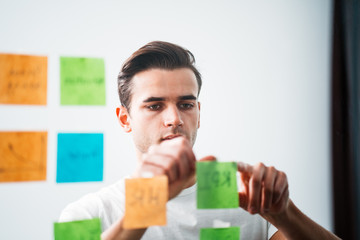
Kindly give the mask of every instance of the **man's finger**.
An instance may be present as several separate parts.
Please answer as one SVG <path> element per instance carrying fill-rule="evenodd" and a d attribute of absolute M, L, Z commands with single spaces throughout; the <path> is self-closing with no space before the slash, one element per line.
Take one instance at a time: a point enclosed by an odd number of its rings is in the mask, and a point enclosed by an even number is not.
<path fill-rule="evenodd" d="M 253 167 L 250 165 L 243 162 L 237 162 L 237 167 L 239 172 L 243 173 L 252 174 L 253 172 Z"/>
<path fill-rule="evenodd" d="M 172 156 L 166 155 L 147 155 L 146 161 L 145 159 L 142 165 L 146 166 L 151 165 L 152 167 L 151 169 L 157 168 L 161 168 L 164 174 L 165 173 L 168 177 L 170 182 L 176 181 L 180 174 L 180 170 L 178 164 L 177 166 L 177 162 L 173 160 Z"/>
<path fill-rule="evenodd" d="M 135 178 L 143 177 L 150 177 L 151 174 L 153 178 L 153 176 L 166 175 L 164 169 L 158 166 L 150 164 L 145 164 L 147 165 L 142 165 L 140 170 L 138 174 L 133 177 L 137 177 Z"/>
<path fill-rule="evenodd" d="M 185 153 L 187 157 L 186 157 L 185 161 L 187 161 L 189 169 L 190 169 L 190 172 L 194 171 L 195 169 L 196 158 L 194 153 L 189 143 L 187 148 L 185 148 Z"/>
<path fill-rule="evenodd" d="M 198 160 L 199 161 L 216 161 L 216 157 L 212 155 L 207 155 L 209 156 L 206 156 Z"/>
<path fill-rule="evenodd" d="M 248 198 L 246 194 L 247 193 L 239 192 L 238 191 L 239 201 L 239 206 L 247 211 L 248 211 Z"/>
<path fill-rule="evenodd" d="M 265 170 L 266 168 L 264 164 L 260 163 L 259 162 L 254 169 L 253 174 L 250 179 L 249 186 L 249 196 L 250 210 L 249 208 L 251 214 L 257 213 L 260 211 L 260 207 L 262 200 L 262 183 L 266 174 Z"/>
<path fill-rule="evenodd" d="M 166 153 L 166 154 L 174 156 L 178 162 L 181 171 L 180 174 L 181 177 L 187 176 L 189 172 L 191 172 L 195 169 L 195 165 L 196 159 L 189 142 L 186 138 L 182 137 L 178 137 L 173 139 L 164 142 L 159 145 L 163 146 L 167 146 L 166 147 L 161 148 L 161 153 Z"/>
<path fill-rule="evenodd" d="M 263 189 L 262 206 L 262 212 L 267 212 L 270 208 L 272 204 L 273 200 L 273 192 L 275 181 L 277 175 L 277 171 L 274 167 L 270 167 L 265 171 L 267 171 L 263 185 Z"/>
<path fill-rule="evenodd" d="M 283 194 L 288 188 L 288 183 L 286 174 L 283 172 L 279 172 L 275 182 L 274 189 L 274 193 L 273 202 L 274 204 L 278 202 Z"/>

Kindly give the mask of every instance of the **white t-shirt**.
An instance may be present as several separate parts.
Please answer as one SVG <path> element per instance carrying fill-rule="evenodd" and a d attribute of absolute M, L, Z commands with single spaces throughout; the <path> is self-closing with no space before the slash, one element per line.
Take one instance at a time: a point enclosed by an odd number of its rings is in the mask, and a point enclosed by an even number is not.
<path fill-rule="evenodd" d="M 270 224 L 259 215 L 252 215 L 240 208 L 232 209 L 217 209 L 205 210 L 196 208 L 196 190 L 197 184 L 183 190 L 179 195 L 167 203 L 167 226 L 152 226 L 147 229 L 142 239 L 170 239 L 179 240 L 184 239 L 188 240 L 195 239 L 199 239 L 199 232 L 201 228 L 210 228 L 214 227 L 214 220 L 230 223 L 230 226 L 240 226 L 240 232 L 241 240 L 253 239 L 258 240 L 268 239 L 278 230 Z M 97 192 L 86 195 L 77 201 L 68 205 L 62 212 L 60 217 L 59 222 L 63 222 L 96 218 L 100 218 L 103 232 L 124 215 L 125 195 L 124 179 L 123 179 L 114 184 L 104 188 Z"/>

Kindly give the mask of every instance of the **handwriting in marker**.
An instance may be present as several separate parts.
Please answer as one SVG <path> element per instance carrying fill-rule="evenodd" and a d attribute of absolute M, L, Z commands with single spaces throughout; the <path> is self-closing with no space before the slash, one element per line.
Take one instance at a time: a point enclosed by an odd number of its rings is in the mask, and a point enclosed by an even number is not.
<path fill-rule="evenodd" d="M 9 54 L 0 54 L 0 103 L 9 104 L 23 104 L 46 105 L 47 91 L 47 57 L 41 56 L 33 56 Z"/>
<path fill-rule="evenodd" d="M 223 162 L 210 161 L 206 162 L 197 162 L 196 168 L 197 180 L 197 206 L 199 209 L 218 208 L 235 208 L 239 207 L 238 198 L 236 176 L 236 164 L 232 162 Z"/>
<path fill-rule="evenodd" d="M 57 175 L 56 180 L 58 183 L 73 182 L 103 181 L 103 133 L 59 133 L 58 136 L 57 161 Z"/>
<path fill-rule="evenodd" d="M 166 225 L 166 205 L 168 198 L 168 181 L 166 176 L 157 176 L 159 177 L 147 178 L 125 179 L 125 205 L 124 228 L 132 229 L 133 228 L 142 228 L 155 225 Z"/>
<path fill-rule="evenodd" d="M 60 57 L 60 70 L 61 92 L 61 105 L 105 105 L 105 68 L 103 59 L 95 58 Z"/>
<path fill-rule="evenodd" d="M 28 181 L 46 180 L 46 169 L 47 147 L 47 132 L 0 132 L 0 182 Z"/>

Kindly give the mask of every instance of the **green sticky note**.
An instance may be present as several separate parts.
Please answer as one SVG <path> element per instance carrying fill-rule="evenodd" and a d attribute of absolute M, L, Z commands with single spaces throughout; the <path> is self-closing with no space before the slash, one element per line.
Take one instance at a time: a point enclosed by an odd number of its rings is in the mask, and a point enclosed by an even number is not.
<path fill-rule="evenodd" d="M 239 208 L 239 203 L 237 187 L 236 174 L 237 168 L 236 163 L 232 162 L 227 162 L 208 161 L 204 162 L 196 162 L 197 188 L 197 208 L 200 209 L 227 208 Z"/>
<path fill-rule="evenodd" d="M 227 228 L 204 228 L 200 229 L 200 240 L 240 240 L 240 227 L 231 227 Z"/>
<path fill-rule="evenodd" d="M 87 58 L 65 57 L 60 57 L 60 70 L 61 92 L 61 105 L 105 105 L 105 73 L 104 60 L 97 58 Z"/>
<path fill-rule="evenodd" d="M 101 226 L 100 219 L 96 218 L 93 219 L 78 221 L 58 223 L 54 223 L 54 230 L 55 240 L 70 240 L 68 239 L 75 240 L 100 240 L 101 238 Z"/>

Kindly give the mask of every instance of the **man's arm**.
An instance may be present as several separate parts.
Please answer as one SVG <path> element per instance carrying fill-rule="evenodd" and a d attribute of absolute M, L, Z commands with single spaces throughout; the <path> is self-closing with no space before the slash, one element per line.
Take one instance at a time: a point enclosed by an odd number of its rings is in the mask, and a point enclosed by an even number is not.
<path fill-rule="evenodd" d="M 275 233 L 272 240 L 283 239 L 335 239 L 340 239 L 332 233 L 328 231 L 305 215 L 296 207 L 294 203 L 290 199 L 289 205 L 286 211 L 281 214 L 268 217 L 268 221 L 278 228 L 280 234 L 276 235 Z"/>
<path fill-rule="evenodd" d="M 269 239 L 272 240 L 286 240 L 286 239 L 283 234 L 279 231 L 278 231 Z"/>
<path fill-rule="evenodd" d="M 289 198 L 288 181 L 285 173 L 277 170 L 273 167 L 267 167 L 261 163 L 254 166 L 238 162 L 238 170 L 240 173 L 241 179 L 241 183 L 239 195 L 240 207 L 241 207 L 252 214 L 259 214 L 277 228 L 278 232 L 273 235 L 272 240 L 283 239 L 340 239 L 316 223 L 300 211 Z"/>

